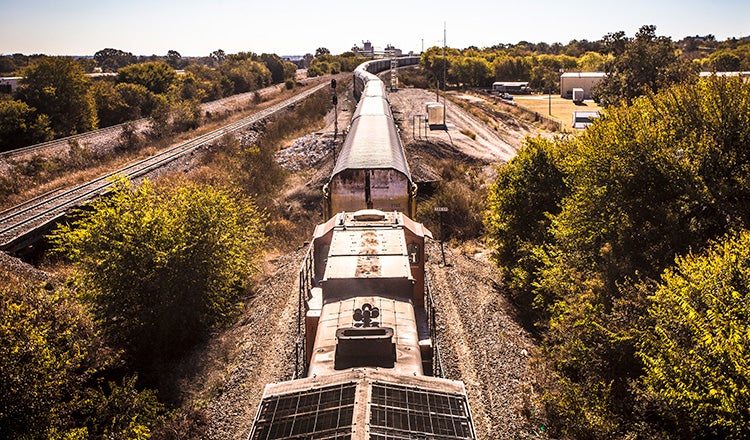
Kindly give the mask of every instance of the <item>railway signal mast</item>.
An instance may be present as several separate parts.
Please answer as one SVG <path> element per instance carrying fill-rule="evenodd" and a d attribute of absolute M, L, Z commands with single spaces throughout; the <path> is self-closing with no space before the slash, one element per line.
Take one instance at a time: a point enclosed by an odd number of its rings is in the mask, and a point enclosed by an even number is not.
<path fill-rule="evenodd" d="M 333 142 L 334 164 L 336 161 L 336 147 L 337 143 L 338 121 L 338 117 L 337 106 L 338 100 L 336 92 L 336 86 L 337 84 L 336 79 L 331 79 L 331 83 L 330 83 L 332 91 L 332 102 L 334 106 L 334 133 Z"/>

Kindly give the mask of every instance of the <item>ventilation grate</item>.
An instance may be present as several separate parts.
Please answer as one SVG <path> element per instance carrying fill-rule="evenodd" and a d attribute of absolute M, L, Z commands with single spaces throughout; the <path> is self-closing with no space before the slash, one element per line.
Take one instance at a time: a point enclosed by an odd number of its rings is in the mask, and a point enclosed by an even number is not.
<path fill-rule="evenodd" d="M 475 439 L 467 402 L 464 395 L 439 392 L 388 384 L 374 383 L 372 389 L 372 397 L 370 409 L 370 440 L 408 440 L 419 439 L 442 440 Z"/>
<path fill-rule="evenodd" d="M 350 383 L 301 392 L 267 397 L 263 399 L 250 440 L 292 439 L 345 440 L 351 437 L 356 384 Z"/>

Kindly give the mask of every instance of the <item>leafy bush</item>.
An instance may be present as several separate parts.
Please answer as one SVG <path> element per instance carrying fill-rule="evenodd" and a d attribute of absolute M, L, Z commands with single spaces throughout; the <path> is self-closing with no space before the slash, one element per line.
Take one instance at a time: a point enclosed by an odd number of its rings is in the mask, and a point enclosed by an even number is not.
<path fill-rule="evenodd" d="M 693 339 L 688 328 L 674 322 L 667 311 L 686 304 L 684 299 L 665 300 L 672 292 L 683 291 L 709 302 L 694 306 L 698 316 L 688 315 L 686 325 L 716 305 L 708 300 L 722 293 L 718 286 L 693 282 L 689 292 L 668 272 L 669 285 L 650 295 L 663 271 L 673 266 L 676 257 L 705 249 L 714 240 L 750 224 L 750 185 L 745 177 L 750 173 L 750 86 L 737 79 L 709 78 L 694 84 L 677 85 L 663 92 L 634 99 L 632 106 L 611 108 L 581 136 L 553 144 L 535 140 L 500 172 L 491 192 L 487 221 L 496 259 L 517 300 L 533 318 L 545 350 L 561 377 L 557 388 L 547 395 L 552 435 L 579 438 L 634 436 L 703 437 L 734 435 L 746 426 L 747 414 L 731 405 L 747 407 L 741 390 L 732 381 L 741 382 L 746 354 L 733 341 L 737 336 L 711 333 L 712 326 L 732 327 L 729 321 L 714 320 L 713 314 L 724 316 L 731 307 L 723 301 L 720 312 L 710 311 L 707 319 L 699 320 L 703 333 Z M 736 372 L 728 375 L 723 369 L 705 378 L 708 399 L 686 385 L 726 361 L 723 352 L 714 349 L 711 356 L 701 356 L 707 334 L 724 346 L 733 363 Z M 736 299 L 743 302 L 748 289 L 732 284 Z M 685 370 L 684 376 L 677 364 L 690 356 Z M 743 273 L 737 266 L 729 272 L 741 278 Z M 646 358 L 638 357 L 638 346 L 645 350 Z M 658 304 L 648 317 L 652 299 Z M 692 267 L 682 262 L 678 272 Z M 741 265 L 741 252 L 732 264 Z M 648 383 L 652 390 L 644 390 L 640 383 Z M 693 420 L 686 424 L 679 414 Z M 731 393 L 733 400 L 721 399 Z"/>
<path fill-rule="evenodd" d="M 493 258 L 502 272 L 504 279 L 516 301 L 529 315 L 535 308 L 532 281 L 543 264 L 544 244 L 551 242 L 550 227 L 553 216 L 560 212 L 560 203 L 568 192 L 559 163 L 561 154 L 555 144 L 547 139 L 528 139 L 525 145 L 508 164 L 499 168 L 497 177 L 489 190 L 485 223 L 488 230 L 488 241 L 494 249 Z"/>
<path fill-rule="evenodd" d="M 40 114 L 49 116 L 49 125 L 56 138 L 66 136 L 95 129 L 98 124 L 94 102 L 89 92 L 90 81 L 78 63 L 71 59 L 62 57 L 45 57 L 37 60 L 24 69 L 21 74 L 24 78 L 16 92 L 17 98 L 36 110 Z"/>
<path fill-rule="evenodd" d="M 147 181 L 135 189 L 124 179 L 115 183 L 110 197 L 93 202 L 88 210 L 79 211 L 80 218 L 71 224 L 62 225 L 49 239 L 56 251 L 68 257 L 78 268 L 76 283 L 83 299 L 89 304 L 108 341 L 125 351 L 127 358 L 139 371 L 173 358 L 206 336 L 208 332 L 236 315 L 249 280 L 262 253 L 264 217 L 250 200 L 233 198 L 228 192 L 205 186 L 191 185 L 158 191 Z"/>
<path fill-rule="evenodd" d="M 122 385 L 111 384 L 106 390 L 96 384 L 96 377 L 108 370 L 114 360 L 111 352 L 102 344 L 86 311 L 67 290 L 9 274 L 0 268 L 0 384 L 0 432 L 3 438 L 47 439 L 52 438 L 101 438 L 118 434 L 128 438 L 148 438 L 152 428 L 164 411 L 152 391 L 135 389 L 135 377 L 123 381 Z"/>
<path fill-rule="evenodd" d="M 35 113 L 35 109 L 21 101 L 9 100 L 0 100 L 0 151 L 5 151 L 51 140 L 52 136 L 49 126 L 49 117 L 46 115 L 40 115 Z"/>
<path fill-rule="evenodd" d="M 676 266 L 666 272 L 652 299 L 649 316 L 654 326 L 643 335 L 640 354 L 645 362 L 644 383 L 660 403 L 664 416 L 672 418 L 683 417 L 689 420 L 690 429 L 683 429 L 688 434 L 718 438 L 744 438 L 750 430 L 750 364 L 748 322 L 750 312 L 750 231 L 745 230 L 740 234 L 730 236 L 716 243 L 704 255 L 691 255 L 678 259 Z"/>

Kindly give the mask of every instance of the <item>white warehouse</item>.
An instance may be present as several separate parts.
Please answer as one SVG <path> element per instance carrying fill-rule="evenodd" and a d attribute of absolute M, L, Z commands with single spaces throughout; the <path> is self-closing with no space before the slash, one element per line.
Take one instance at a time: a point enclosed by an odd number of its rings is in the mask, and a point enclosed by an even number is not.
<path fill-rule="evenodd" d="M 560 89 L 562 98 L 573 99 L 573 88 L 581 88 L 584 92 L 584 99 L 592 99 L 592 89 L 602 81 L 607 74 L 604 72 L 564 72 L 560 78 Z"/>

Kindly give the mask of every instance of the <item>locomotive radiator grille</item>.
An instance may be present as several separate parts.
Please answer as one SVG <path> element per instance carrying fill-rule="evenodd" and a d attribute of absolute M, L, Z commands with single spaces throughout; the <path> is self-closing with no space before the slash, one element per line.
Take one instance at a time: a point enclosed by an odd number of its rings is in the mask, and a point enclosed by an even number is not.
<path fill-rule="evenodd" d="M 395 440 L 421 438 L 440 440 L 476 439 L 465 395 L 440 392 L 426 389 L 420 389 L 384 383 L 373 383 L 370 411 L 370 440 Z"/>
<path fill-rule="evenodd" d="M 343 440 L 351 438 L 351 429 L 355 398 L 356 384 L 352 383 L 344 384 L 294 393 L 272 396 L 264 398 L 261 404 L 251 440 L 292 439 L 318 439 Z"/>

